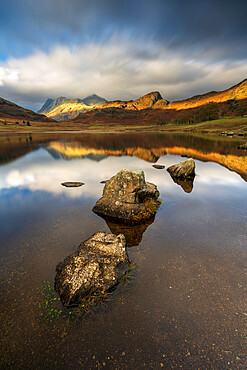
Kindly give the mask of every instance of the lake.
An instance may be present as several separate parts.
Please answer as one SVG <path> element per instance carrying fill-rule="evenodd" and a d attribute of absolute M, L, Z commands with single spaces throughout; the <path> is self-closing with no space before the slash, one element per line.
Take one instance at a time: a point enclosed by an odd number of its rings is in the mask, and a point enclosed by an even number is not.
<path fill-rule="evenodd" d="M 1 310 L 1 368 L 69 369 L 84 368 L 132 369 L 137 368 L 222 368 L 246 368 L 247 274 L 247 153 L 237 149 L 240 141 L 234 138 L 206 138 L 179 134 L 139 133 L 104 134 L 66 133 L 55 134 L 12 134 L 0 136 L 0 253 L 1 273 L 0 288 Z M 136 266 L 129 281 L 117 287 L 107 301 L 78 316 L 55 301 L 62 315 L 54 318 L 50 313 L 49 293 L 57 297 L 53 292 L 56 265 L 76 249 L 80 243 L 99 230 L 126 233 L 129 257 Z M 92 212 L 93 205 L 101 196 L 104 185 L 99 182 L 108 179 L 123 168 L 143 170 L 147 181 L 155 183 L 159 189 L 162 202 L 154 220 L 140 226 L 126 228 L 110 224 Z M 168 166 L 184 161 L 186 156 L 195 158 L 196 174 L 194 183 L 176 184 L 167 171 L 153 168 L 154 163 Z M 60 184 L 67 181 L 80 181 L 86 184 L 77 188 L 65 188 Z"/>

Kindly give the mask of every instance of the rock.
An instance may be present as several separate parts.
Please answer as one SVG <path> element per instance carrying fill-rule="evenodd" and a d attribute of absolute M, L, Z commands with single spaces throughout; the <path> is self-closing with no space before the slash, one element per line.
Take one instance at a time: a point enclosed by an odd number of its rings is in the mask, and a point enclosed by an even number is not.
<path fill-rule="evenodd" d="M 151 166 L 154 167 L 156 169 L 164 169 L 165 167 L 165 165 L 164 165 L 155 164 Z"/>
<path fill-rule="evenodd" d="M 64 306 L 68 306 L 80 304 L 84 298 L 93 293 L 104 293 L 113 289 L 121 280 L 128 269 L 130 262 L 126 250 L 126 244 L 125 237 L 120 234 L 118 236 L 100 231 L 96 233 L 79 245 L 78 249 L 64 260 L 57 265 L 56 270 L 55 284 L 54 286 L 55 290 L 59 295 Z"/>
<path fill-rule="evenodd" d="M 103 180 L 99 182 L 102 184 L 104 184 L 109 180 Z"/>
<path fill-rule="evenodd" d="M 98 200 L 93 208 L 94 212 L 100 215 L 131 224 L 137 223 L 152 217 L 156 212 L 160 204 L 159 198 L 159 192 L 154 184 L 146 182 L 145 181 L 144 171 L 140 170 L 131 171 L 126 169 L 123 169 L 105 183 L 102 197 Z"/>
<path fill-rule="evenodd" d="M 247 150 L 247 142 L 238 146 L 238 149 Z"/>
<path fill-rule="evenodd" d="M 64 182 L 60 184 L 63 186 L 68 187 L 79 187 L 85 184 L 82 182 Z"/>
<path fill-rule="evenodd" d="M 173 178 L 178 178 L 182 179 L 189 178 L 194 178 L 195 174 L 195 163 L 193 159 L 191 158 L 188 159 L 188 160 L 181 162 L 180 163 L 176 165 L 170 166 L 167 170 Z"/>

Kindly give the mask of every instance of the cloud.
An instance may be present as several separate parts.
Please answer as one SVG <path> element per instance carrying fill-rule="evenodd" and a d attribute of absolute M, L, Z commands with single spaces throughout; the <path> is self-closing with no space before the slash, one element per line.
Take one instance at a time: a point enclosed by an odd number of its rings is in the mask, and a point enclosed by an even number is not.
<path fill-rule="evenodd" d="M 72 97 L 84 97 L 89 94 L 97 93 L 108 99 L 125 99 L 134 98 L 153 90 L 159 90 L 165 98 L 171 100 L 183 98 L 210 90 L 224 89 L 246 78 L 247 53 L 246 42 L 247 29 L 246 14 L 247 5 L 245 0 L 238 0 L 234 3 L 229 0 L 206 0 L 202 2 L 195 0 L 158 0 L 148 1 L 138 0 L 134 1 L 98 0 L 44 0 L 39 2 L 31 0 L 9 0 L 0 2 L 0 95 L 29 108 L 38 109 L 46 98 L 64 95 Z"/>
<path fill-rule="evenodd" d="M 0 96 L 18 103 L 26 107 L 38 109 L 47 97 L 55 98 L 59 96 L 78 97 L 82 98 L 92 93 L 96 93 L 108 99 L 125 99 L 136 98 L 150 91 L 159 90 L 164 98 L 171 100 L 188 97 L 194 94 L 206 92 L 210 90 L 227 88 L 247 77 L 247 61 L 242 61 L 223 63 L 198 60 L 184 57 L 183 53 L 178 52 L 171 54 L 168 49 L 147 39 L 146 43 L 134 41 L 123 36 L 114 35 L 108 42 L 103 44 L 91 43 L 70 48 L 65 46 L 57 46 L 48 52 L 38 51 L 24 58 L 11 58 L 4 62 L 0 63 Z"/>
<path fill-rule="evenodd" d="M 47 51 L 49 47 L 57 44 L 64 45 L 79 45 L 87 41 L 101 42 L 107 39 L 114 33 L 126 32 L 134 39 L 144 39 L 151 38 L 158 41 L 165 46 L 173 50 L 181 47 L 188 51 L 217 49 L 232 60 L 242 55 L 243 59 L 247 57 L 246 42 L 247 27 L 246 20 L 246 0 L 238 0 L 233 3 L 231 0 L 206 0 L 202 2 L 195 0 L 146 0 L 126 0 L 121 2 L 114 0 L 69 0 L 45 0 L 41 1 L 25 0 L 9 0 L 0 2 L 0 29 L 1 35 L 0 50 L 15 56 L 28 52 L 37 47 Z"/>

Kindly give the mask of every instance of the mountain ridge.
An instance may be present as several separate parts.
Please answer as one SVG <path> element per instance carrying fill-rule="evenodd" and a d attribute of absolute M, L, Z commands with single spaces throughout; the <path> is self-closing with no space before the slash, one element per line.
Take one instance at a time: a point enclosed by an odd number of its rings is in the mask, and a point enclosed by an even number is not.
<path fill-rule="evenodd" d="M 38 112 L 46 114 L 49 117 L 60 121 L 64 120 L 80 118 L 91 111 L 98 110 L 102 113 L 105 109 L 114 108 L 119 109 L 119 114 L 121 110 L 128 111 L 140 111 L 148 109 L 156 109 L 164 111 L 171 115 L 168 111 L 178 111 L 201 107 L 210 103 L 224 103 L 231 100 L 239 100 L 247 98 L 247 79 L 244 80 L 233 86 L 225 90 L 219 91 L 212 91 L 201 94 L 198 94 L 188 98 L 171 102 L 162 97 L 159 91 L 154 91 L 144 95 L 137 99 L 128 101 L 118 100 L 108 101 L 94 94 L 82 99 L 69 99 L 64 97 L 60 97 L 54 100 L 48 99 L 43 106 Z"/>
<path fill-rule="evenodd" d="M 40 114 L 44 114 L 48 117 L 58 120 L 62 120 L 75 117 L 80 113 L 92 109 L 101 105 L 107 101 L 103 98 L 95 94 L 92 94 L 83 99 L 77 98 L 68 98 L 61 96 L 55 99 L 47 99 L 43 106 L 36 112 Z"/>

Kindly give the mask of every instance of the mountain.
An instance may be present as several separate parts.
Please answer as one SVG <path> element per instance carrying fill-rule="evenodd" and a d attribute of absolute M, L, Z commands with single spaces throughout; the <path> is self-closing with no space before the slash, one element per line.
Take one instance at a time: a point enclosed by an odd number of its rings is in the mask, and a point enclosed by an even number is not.
<path fill-rule="evenodd" d="M 60 121 L 63 120 L 74 118 L 80 113 L 93 109 L 102 105 L 106 100 L 94 94 L 83 99 L 75 98 L 72 99 L 64 97 L 60 97 L 55 99 L 47 99 L 45 103 L 42 107 L 37 113 L 42 113 L 49 117 Z"/>
<path fill-rule="evenodd" d="M 247 78 L 241 82 L 226 90 L 218 92 L 214 91 L 204 94 L 194 96 L 190 98 L 178 101 L 170 102 L 162 98 L 159 92 L 152 92 L 143 96 L 136 100 L 124 101 L 119 100 L 113 101 L 109 101 L 94 109 L 89 112 L 85 112 L 78 115 L 75 119 L 76 122 L 90 123 L 91 121 L 99 123 L 140 124 L 151 123 L 160 125 L 164 125 L 168 123 L 197 123 L 229 116 L 242 116 L 247 113 Z"/>
<path fill-rule="evenodd" d="M 93 94 L 81 100 L 87 105 L 90 106 L 99 106 L 106 102 L 107 100 L 95 94 Z"/>
<path fill-rule="evenodd" d="M 56 99 L 47 99 L 45 103 L 40 110 L 37 111 L 37 113 L 47 114 L 58 106 L 67 102 L 70 100 L 65 97 L 59 97 Z"/>
<path fill-rule="evenodd" d="M 117 100 L 115 101 L 111 101 L 107 102 L 102 105 L 102 109 L 111 107 L 124 109 L 131 110 L 140 110 L 150 108 L 164 108 L 168 106 L 169 105 L 169 101 L 163 99 L 159 92 L 155 91 L 147 94 L 133 101 L 134 100 L 126 101 Z"/>
<path fill-rule="evenodd" d="M 14 118 L 23 120 L 38 121 L 54 121 L 44 116 L 46 115 L 36 113 L 30 110 L 24 108 L 14 103 L 9 101 L 2 98 L 0 98 L 0 118 L 6 119 L 7 118 L 12 119 Z"/>
<path fill-rule="evenodd" d="M 239 100 L 247 98 L 247 78 L 238 84 L 226 90 L 218 92 L 214 91 L 206 93 L 207 94 L 197 95 L 190 98 L 178 101 L 170 102 L 162 98 L 161 94 L 158 92 L 152 92 L 134 101 L 122 101 L 118 100 L 114 101 L 109 101 L 103 104 L 101 108 L 106 108 L 113 107 L 130 110 L 140 110 L 149 108 L 156 109 L 165 109 L 163 110 L 172 109 L 180 110 L 183 109 L 194 108 L 200 106 L 211 103 L 220 103 L 225 102 L 229 100 Z"/>
<path fill-rule="evenodd" d="M 231 100 L 239 100 L 247 98 L 247 79 L 244 79 L 243 81 L 237 84 L 226 90 L 218 92 L 214 91 L 201 95 L 197 95 L 190 98 L 179 101 L 172 102 L 169 106 L 170 109 L 178 109 L 176 110 L 192 108 L 211 103 L 220 103 L 225 102 Z"/>

